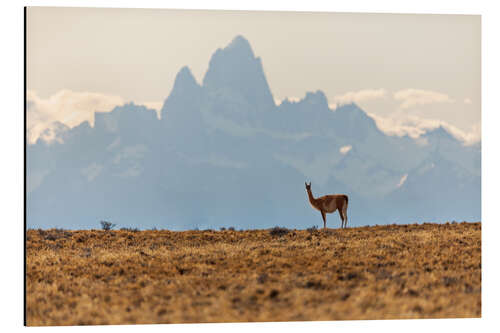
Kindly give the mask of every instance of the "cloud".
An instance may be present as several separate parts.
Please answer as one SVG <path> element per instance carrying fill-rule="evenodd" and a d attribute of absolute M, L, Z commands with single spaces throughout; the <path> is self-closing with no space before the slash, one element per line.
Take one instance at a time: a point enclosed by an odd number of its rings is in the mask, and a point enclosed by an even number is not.
<path fill-rule="evenodd" d="M 339 150 L 340 153 L 344 155 L 348 153 L 352 148 L 352 146 L 350 145 L 344 145 L 346 146 L 342 146 Z"/>
<path fill-rule="evenodd" d="M 446 124 L 442 126 L 451 134 L 458 139 L 462 141 L 467 145 L 471 145 L 477 143 L 482 140 L 481 139 L 481 128 L 480 121 L 472 126 L 470 131 L 466 132 L 452 125 Z"/>
<path fill-rule="evenodd" d="M 406 181 L 408 176 L 408 174 L 406 174 L 402 176 L 398 184 L 397 185 L 398 188 L 402 186 Z"/>
<path fill-rule="evenodd" d="M 419 139 L 421 135 L 440 126 L 447 130 L 452 136 L 461 141 L 466 145 L 471 145 L 481 141 L 481 127 L 479 122 L 471 126 L 470 130 L 466 131 L 441 120 L 425 118 L 400 112 L 401 113 L 394 113 L 388 116 L 381 116 L 371 113 L 366 113 L 372 118 L 373 118 L 378 128 L 383 132 L 388 135 L 403 136 L 407 135 L 414 139 Z M 417 140 L 417 144 L 425 145 L 427 141 L 423 140 Z"/>
<path fill-rule="evenodd" d="M 401 109 L 406 109 L 414 106 L 438 103 L 452 103 L 455 101 L 448 96 L 448 95 L 438 92 L 428 90 L 412 89 L 407 89 L 398 91 L 393 94 L 393 98 L 401 103 L 400 106 Z"/>
<path fill-rule="evenodd" d="M 94 114 L 96 111 L 103 112 L 108 112 L 117 106 L 122 105 L 126 102 L 122 97 L 115 95 L 109 95 L 91 92 L 77 92 L 67 89 L 59 91 L 47 98 L 40 97 L 35 91 L 27 90 L 27 137 L 28 143 L 34 143 L 40 137 L 49 142 L 55 139 L 55 133 L 63 127 L 62 124 L 70 128 L 77 126 L 87 120 L 93 127 L 94 121 Z M 161 109 L 161 102 L 148 102 L 143 104 L 157 110 Z"/>
<path fill-rule="evenodd" d="M 94 124 L 94 111 L 111 111 L 115 106 L 123 104 L 124 100 L 118 96 L 87 92 L 76 92 L 64 89 L 47 98 L 42 98 L 34 91 L 27 91 L 27 134 L 29 143 L 34 143 L 41 136 L 44 131 L 51 130 L 55 122 L 59 122 L 69 127 L 73 127 L 78 125 L 85 121 Z"/>
<path fill-rule="evenodd" d="M 379 88 L 381 89 L 365 89 L 357 91 L 351 91 L 341 95 L 338 95 L 333 98 L 333 103 L 329 106 L 334 109 L 339 105 L 346 104 L 354 102 L 357 103 L 368 100 L 383 98 L 386 96 L 387 92 L 385 89 Z"/>
<path fill-rule="evenodd" d="M 94 162 L 94 163 L 81 170 L 81 174 L 85 176 L 89 182 L 93 180 L 100 174 L 104 167 Z"/>
<path fill-rule="evenodd" d="M 278 106 L 282 103 L 284 99 L 280 99 L 276 97 L 273 98 L 276 106 Z"/>
<path fill-rule="evenodd" d="M 291 102 L 292 103 L 296 103 L 302 100 L 301 99 L 301 98 L 291 96 L 293 97 L 286 97 L 282 99 L 281 99 L 274 97 L 274 101 L 276 106 L 278 106 L 285 101 Z"/>

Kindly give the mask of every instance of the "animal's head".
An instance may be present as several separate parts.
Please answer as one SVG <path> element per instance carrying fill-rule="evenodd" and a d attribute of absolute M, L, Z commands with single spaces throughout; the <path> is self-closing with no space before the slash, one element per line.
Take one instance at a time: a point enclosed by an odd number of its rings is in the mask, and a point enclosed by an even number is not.
<path fill-rule="evenodd" d="M 307 191 L 310 191 L 311 189 L 311 183 L 310 181 L 308 185 L 306 181 L 305 183 L 305 186 Z"/>

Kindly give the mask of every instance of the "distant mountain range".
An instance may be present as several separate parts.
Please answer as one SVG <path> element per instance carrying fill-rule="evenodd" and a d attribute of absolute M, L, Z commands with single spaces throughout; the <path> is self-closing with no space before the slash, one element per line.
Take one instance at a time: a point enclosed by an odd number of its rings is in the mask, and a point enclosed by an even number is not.
<path fill-rule="evenodd" d="M 160 120 L 154 110 L 132 103 L 117 107 L 110 112 L 96 112 L 94 128 L 85 122 L 71 129 L 62 124 L 56 124 L 35 143 L 27 146 L 27 223 L 30 228 L 61 227 L 71 229 L 99 228 L 99 220 L 109 220 L 121 227 L 182 229 L 233 227 L 246 229 L 274 227 L 304 228 L 322 224 L 321 215 L 308 204 L 304 181 L 312 181 L 312 194 L 344 193 L 349 195 L 349 226 L 430 221 L 481 220 L 481 145 L 465 146 L 441 127 L 426 133 L 418 139 L 386 135 L 378 129 L 373 119 L 355 104 L 342 105 L 331 111 L 323 91 L 309 92 L 298 103 L 286 100 L 276 106 L 265 76 L 260 58 L 255 57 L 247 40 L 239 35 L 226 48 L 217 50 L 212 57 L 202 85 L 197 82 L 187 67 L 182 68 L 177 75 L 173 89 L 162 107 Z M 339 215 L 327 215 L 327 226 L 340 227 Z M 48 143 L 44 137 L 57 137 Z"/>

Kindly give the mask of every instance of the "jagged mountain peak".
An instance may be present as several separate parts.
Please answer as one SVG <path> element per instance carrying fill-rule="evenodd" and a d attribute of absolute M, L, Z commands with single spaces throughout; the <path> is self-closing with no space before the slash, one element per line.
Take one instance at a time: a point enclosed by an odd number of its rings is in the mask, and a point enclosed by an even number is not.
<path fill-rule="evenodd" d="M 344 137 L 355 137 L 359 140 L 363 140 L 372 135 L 382 135 L 382 132 L 378 128 L 373 118 L 372 118 L 355 103 L 338 106 L 332 113 L 334 126 L 339 134 Z"/>
<path fill-rule="evenodd" d="M 203 81 L 204 86 L 210 86 L 214 78 L 215 74 L 219 74 L 218 71 L 221 71 L 225 68 L 229 68 L 234 71 L 239 67 L 254 67 L 258 64 L 262 68 L 260 58 L 255 57 L 250 45 L 248 41 L 243 36 L 237 36 L 224 48 L 218 48 L 212 56 L 209 62 L 209 67 Z"/>
<path fill-rule="evenodd" d="M 211 58 L 208 69 L 203 80 L 203 88 L 210 92 L 221 94 L 231 94 L 243 97 L 245 103 L 252 105 L 254 109 L 261 110 L 269 110 L 275 107 L 274 102 L 263 68 L 260 58 L 255 57 L 248 41 L 243 36 L 236 36 L 228 46 L 222 49 L 218 49 Z"/>
<path fill-rule="evenodd" d="M 225 49 L 226 50 L 236 50 L 242 54 L 248 54 L 248 55 L 253 57 L 254 55 L 251 46 L 249 42 L 246 38 L 241 35 L 237 35 L 230 43 Z"/>
<path fill-rule="evenodd" d="M 183 66 L 177 74 L 174 83 L 173 88 L 168 98 L 177 95 L 184 95 L 188 96 L 190 94 L 196 93 L 197 90 L 199 90 L 200 86 L 197 82 L 188 66 Z"/>
<path fill-rule="evenodd" d="M 337 107 L 333 112 L 336 116 L 345 119 L 350 119 L 354 121 L 369 119 L 373 121 L 373 119 L 368 116 L 367 113 L 356 104 L 355 103 L 351 103 L 349 104 L 345 104 Z"/>
<path fill-rule="evenodd" d="M 101 131 L 117 132 L 120 126 L 124 126 L 129 128 L 143 126 L 151 126 L 157 118 L 156 110 L 147 107 L 143 105 L 138 105 L 133 102 L 129 102 L 122 105 L 116 106 L 109 112 L 102 112 L 96 111 L 94 114 L 94 129 Z"/>
<path fill-rule="evenodd" d="M 424 135 L 424 137 L 428 138 L 441 140 L 442 139 L 446 139 L 456 141 L 456 138 L 445 128 L 441 125 L 440 126 L 434 129 L 427 131 Z"/>
<path fill-rule="evenodd" d="M 186 104 L 197 104 L 199 101 L 202 89 L 194 77 L 188 66 L 183 66 L 176 76 L 173 88 L 171 92 L 165 101 L 160 112 L 161 112 L 161 118 L 165 120 L 170 107 L 170 112 L 182 111 L 181 109 L 186 108 Z"/>
<path fill-rule="evenodd" d="M 364 113 L 364 112 L 356 103 L 352 102 L 353 103 L 343 104 L 339 105 L 335 110 L 335 112 L 354 112 L 358 113 L 360 112 Z"/>
<path fill-rule="evenodd" d="M 193 86 L 199 86 L 190 69 L 187 65 L 181 68 L 181 69 L 177 74 L 175 79 L 174 86 L 173 90 L 180 87 Z"/>
<path fill-rule="evenodd" d="M 136 104 L 132 101 L 129 102 L 125 103 L 122 105 L 115 106 L 112 110 L 111 113 L 134 112 L 141 111 L 148 111 L 150 112 L 155 110 L 149 108 L 144 105 Z"/>
<path fill-rule="evenodd" d="M 319 90 L 318 90 L 314 92 L 307 92 L 305 97 L 302 101 L 309 104 L 312 104 L 321 109 L 327 109 L 328 107 L 328 101 L 323 91 Z"/>

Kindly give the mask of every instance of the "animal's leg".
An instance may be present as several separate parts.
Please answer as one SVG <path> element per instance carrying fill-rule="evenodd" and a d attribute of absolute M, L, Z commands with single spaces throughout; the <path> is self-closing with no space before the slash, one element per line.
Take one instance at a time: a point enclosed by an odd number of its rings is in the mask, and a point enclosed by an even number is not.
<path fill-rule="evenodd" d="M 322 210 L 321 212 L 324 223 L 324 229 L 326 229 L 326 213 Z"/>
<path fill-rule="evenodd" d="M 347 204 L 345 204 L 343 208 L 343 213 L 345 220 L 345 227 L 347 227 L 348 218 L 347 213 Z"/>
<path fill-rule="evenodd" d="M 344 217 L 341 209 L 338 210 L 338 211 L 341 221 L 341 228 L 345 227 L 344 226 Z"/>

